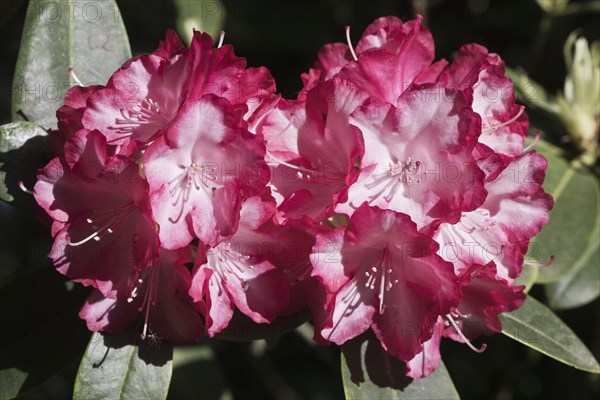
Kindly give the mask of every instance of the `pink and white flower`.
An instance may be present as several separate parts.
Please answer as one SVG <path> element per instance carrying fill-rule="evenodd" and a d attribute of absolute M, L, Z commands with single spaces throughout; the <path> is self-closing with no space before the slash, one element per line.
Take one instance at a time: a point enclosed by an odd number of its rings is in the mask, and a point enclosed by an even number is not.
<path fill-rule="evenodd" d="M 308 92 L 306 101 L 280 100 L 276 108 L 265 116 L 258 128 L 258 132 L 266 142 L 266 159 L 271 168 L 272 174 L 269 185 L 277 202 L 280 218 L 285 220 L 307 218 L 313 221 L 320 222 L 331 216 L 334 208 L 338 203 L 347 201 L 347 188 L 356 180 L 358 173 L 355 166 L 364 152 L 361 134 L 349 124 L 348 116 L 367 99 L 367 95 L 355 89 L 342 80 L 334 79 L 327 82 L 321 82 Z"/>
<path fill-rule="evenodd" d="M 419 75 L 431 64 L 434 58 L 434 43 L 430 32 L 421 23 L 422 19 L 419 15 L 415 21 L 402 22 L 398 17 L 383 17 L 376 20 L 366 28 L 355 50 L 352 46 L 349 35 L 349 27 L 346 31 L 348 44 L 336 43 L 325 45 L 319 53 L 315 68 L 308 74 L 303 76 L 306 88 L 310 89 L 317 79 L 327 80 L 337 75 L 351 83 L 377 101 L 385 101 L 395 105 L 398 98 L 413 82 L 424 83 L 418 80 Z"/>
<path fill-rule="evenodd" d="M 361 162 L 360 175 L 348 191 L 348 201 L 335 207 L 337 212 L 350 214 L 365 201 L 371 205 L 408 214 L 421 231 L 435 228 L 442 221 L 457 221 L 462 212 L 475 209 L 484 201 L 486 192 L 483 188 L 483 173 L 477 165 L 472 153 L 478 134 L 479 118 L 469 107 L 465 98 L 460 92 L 435 85 L 425 85 L 408 89 L 399 97 L 397 108 L 390 104 L 372 103 L 355 111 L 350 117 L 350 123 L 359 128 L 364 138 L 365 152 Z"/>
<path fill-rule="evenodd" d="M 457 305 L 460 299 L 458 278 L 454 274 L 452 265 L 437 255 L 438 245 L 428 236 L 418 232 L 415 223 L 405 214 L 370 206 L 366 202 L 352 214 L 347 227 L 339 227 L 327 233 L 319 234 L 311 256 L 314 269 L 313 275 L 324 285 L 330 301 L 318 313 L 325 313 L 326 317 L 317 317 L 316 321 L 325 321 L 315 327 L 325 340 L 340 344 L 371 328 L 383 346 L 389 353 L 406 362 L 422 350 L 422 344 L 431 338 L 433 327 L 440 315 L 444 315 Z"/>
<path fill-rule="evenodd" d="M 497 314 L 518 308 L 525 297 L 521 287 L 511 286 L 520 273 L 529 241 L 547 221 L 552 199 L 542 188 L 547 162 L 541 155 L 522 147 L 528 128 L 527 116 L 517 103 L 501 57 L 478 45 L 465 45 L 451 64 L 442 59 L 434 64 L 434 43 L 421 18 L 406 22 L 387 16 L 369 25 L 354 49 L 347 27 L 347 44 L 324 45 L 312 70 L 302 76 L 304 87 L 295 101 L 275 95 L 275 82 L 266 68 L 248 68 L 230 45 L 214 45 L 211 36 L 196 31 L 188 49 L 171 30 L 155 52 L 130 59 L 103 86 L 73 87 L 58 112 L 58 129 L 49 140 L 58 156 L 39 172 L 33 196 L 53 220 L 54 244 L 50 254 L 59 272 L 94 289 L 80 313 L 91 331 L 116 332 L 141 320 L 143 339 L 153 334 L 176 345 L 199 340 L 205 331 L 212 337 L 227 327 L 236 310 L 261 325 L 309 306 L 314 315 L 316 341 L 341 344 L 371 328 L 385 350 L 407 364 L 407 375 L 417 379 L 431 374 L 440 363 L 439 345 L 443 336 L 471 345 L 471 339 L 502 330 Z"/>
<path fill-rule="evenodd" d="M 207 95 L 200 99 L 187 101 L 165 133 L 149 146 L 143 157 L 144 172 L 149 184 L 153 218 L 159 226 L 159 235 L 163 248 L 175 249 L 187 246 L 195 237 L 211 247 L 216 245 L 236 232 L 242 200 L 260 192 L 269 179 L 269 172 L 264 160 L 264 144 L 257 137 L 240 127 L 232 106 L 227 100 L 211 95 Z"/>
<path fill-rule="evenodd" d="M 208 334 L 212 336 L 227 327 L 236 308 L 257 323 L 267 323 L 272 321 L 289 306 L 291 286 L 310 276 L 311 268 L 308 256 L 314 240 L 311 235 L 296 228 L 284 226 L 274 223 L 273 218 L 276 211 L 274 201 L 267 191 L 244 201 L 238 228 L 232 237 L 212 248 L 204 247 L 196 260 L 190 294 L 197 301 L 204 300 L 206 304 L 205 318 Z"/>
<path fill-rule="evenodd" d="M 171 123 L 188 97 L 195 99 L 211 94 L 228 99 L 239 114 L 244 117 L 243 121 L 249 120 L 257 108 L 275 91 L 275 82 L 265 67 L 246 69 L 246 60 L 236 56 L 231 45 L 213 46 L 213 40 L 208 34 L 195 32 L 190 48 L 186 49 L 174 32 L 168 31 L 166 39 L 155 52 L 134 58 L 125 63 L 109 80 L 106 86 L 96 86 L 93 93 L 86 99 L 85 107 L 65 116 L 66 109 L 59 115 L 62 125 L 80 125 L 88 129 L 97 129 L 105 135 L 109 144 L 116 146 L 122 154 L 130 154 L 157 138 Z"/>
<path fill-rule="evenodd" d="M 482 129 L 478 142 L 505 156 L 514 157 L 519 156 L 523 150 L 523 144 L 528 134 L 528 119 L 523 106 L 516 104 L 512 81 L 505 74 L 505 67 L 504 62 L 497 54 L 489 53 L 485 47 L 475 44 L 470 44 L 462 47 L 453 61 L 440 75 L 438 79 L 444 86 L 462 90 L 472 99 L 472 109 L 482 117 Z"/>
<path fill-rule="evenodd" d="M 190 272 L 183 264 L 190 260 L 189 248 L 175 251 L 161 250 L 161 255 L 156 264 L 147 269 L 141 274 L 129 298 L 113 299 L 105 297 L 100 291 L 94 290 L 87 299 L 79 314 L 86 322 L 89 330 L 111 333 L 120 331 L 128 327 L 140 318 L 143 323 L 141 337 L 142 341 L 152 334 L 160 340 L 180 345 L 199 341 L 203 333 L 203 322 L 198 312 L 204 309 L 202 302 L 194 303 L 188 294 L 191 283 Z"/>
<path fill-rule="evenodd" d="M 158 237 L 151 217 L 146 182 L 141 178 L 138 165 L 120 156 L 108 157 L 106 139 L 100 132 L 81 130 L 67 141 L 64 151 L 64 158 L 55 158 L 46 167 L 39 171 L 34 193 L 36 201 L 53 219 L 52 231 L 54 238 L 54 244 L 49 255 L 59 271 L 72 279 L 95 287 L 105 296 L 113 299 L 127 297 L 133 288 L 140 272 L 153 264 L 158 257 Z"/>
<path fill-rule="evenodd" d="M 499 277 L 511 282 L 520 274 L 529 240 L 535 236 L 548 221 L 548 213 L 553 205 L 553 199 L 541 188 L 548 162 L 540 155 L 533 151 L 514 159 L 495 176 L 488 177 L 484 186 L 487 192 L 485 202 L 475 210 L 462 213 L 458 222 L 453 224 L 443 222 L 433 236 L 441 245 L 440 254 L 443 258 L 453 263 L 457 274 L 461 274 L 473 264 L 487 264 L 491 261 L 495 262 Z"/>

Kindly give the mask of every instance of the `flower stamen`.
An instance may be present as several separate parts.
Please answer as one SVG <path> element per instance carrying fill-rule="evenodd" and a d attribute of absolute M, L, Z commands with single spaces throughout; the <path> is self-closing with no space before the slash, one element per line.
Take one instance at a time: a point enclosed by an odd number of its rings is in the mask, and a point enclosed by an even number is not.
<path fill-rule="evenodd" d="M 353 47 L 350 36 L 350 26 L 346 26 L 345 28 L 346 36 L 347 43 L 352 56 L 355 61 L 358 61 L 358 58 Z"/>
<path fill-rule="evenodd" d="M 499 124 L 496 120 L 488 124 L 483 124 L 482 129 L 482 134 L 491 134 L 495 132 L 496 130 L 500 128 L 508 125 L 512 123 L 518 119 L 523 113 L 525 109 L 525 107 L 524 106 L 520 106 L 519 111 L 516 113 L 517 114 L 507 121 L 500 123 Z"/>
<path fill-rule="evenodd" d="M 250 283 L 245 276 L 247 270 L 251 270 L 255 267 L 251 262 L 249 256 L 243 256 L 235 250 L 233 250 L 230 242 L 222 244 L 215 248 L 213 253 L 207 255 L 210 267 L 214 271 L 220 276 L 222 281 L 228 281 L 228 278 L 232 276 L 239 281 L 240 287 L 242 291 L 247 291 Z"/>
<path fill-rule="evenodd" d="M 138 312 L 143 312 L 145 307 L 144 320 L 144 324 L 142 332 L 140 336 L 141 340 L 145 340 L 147 336 L 149 325 L 150 307 L 156 305 L 157 296 L 158 292 L 158 270 L 159 266 L 153 266 L 147 273 L 148 276 L 146 280 L 147 286 L 144 298 L 141 305 L 138 309 Z M 134 291 L 132 291 L 132 297 L 129 298 L 134 298 L 137 294 L 137 289 L 136 291 L 134 287 Z M 141 278 L 137 281 L 141 284 L 144 282 Z"/>
<path fill-rule="evenodd" d="M 83 239 L 75 242 L 71 241 L 71 238 L 67 239 L 67 244 L 74 247 L 84 244 L 91 240 L 93 240 L 97 242 L 101 240 L 103 232 L 104 233 L 112 234 L 116 228 L 117 228 L 126 220 L 127 220 L 131 213 L 136 210 L 135 204 L 129 202 L 129 204 L 111 209 L 105 210 L 97 210 L 93 213 L 99 215 L 95 218 L 86 218 L 86 222 L 95 230 L 92 233 Z"/>
<path fill-rule="evenodd" d="M 219 42 L 218 43 L 217 48 L 221 48 L 224 42 L 225 32 L 226 31 L 221 31 L 220 34 Z"/>
<path fill-rule="evenodd" d="M 21 190 L 26 193 L 32 195 L 34 194 L 34 192 L 26 188 L 23 182 L 24 181 L 18 181 L 18 185 Z"/>
<path fill-rule="evenodd" d="M 419 183 L 423 182 L 420 178 L 415 180 L 409 175 L 414 175 L 419 171 L 422 164 L 420 161 L 413 161 L 411 157 L 409 156 L 406 161 L 388 162 L 388 171 L 383 173 L 373 175 L 373 181 L 365 185 L 366 189 L 370 190 L 385 182 L 386 184 L 375 194 L 371 196 L 371 201 L 382 195 L 388 189 L 388 193 L 383 197 L 386 202 L 390 203 L 402 184 L 406 185 L 410 185 L 413 183 Z"/>
<path fill-rule="evenodd" d="M 365 272 L 366 280 L 365 287 L 371 290 L 375 290 L 378 277 L 379 279 L 379 292 L 378 296 L 379 302 L 379 313 L 383 314 L 385 310 L 386 306 L 384 303 L 385 292 L 390 291 L 394 285 L 398 283 L 397 279 L 392 280 L 392 275 L 391 263 L 389 259 L 389 253 L 386 248 L 380 255 L 370 270 Z"/>
<path fill-rule="evenodd" d="M 540 131 L 536 131 L 535 137 L 533 141 L 526 147 L 523 149 L 522 154 L 524 154 L 531 150 L 538 142 L 540 139 L 541 135 Z"/>
<path fill-rule="evenodd" d="M 451 314 L 453 313 L 446 314 L 447 319 L 458 334 L 465 342 L 468 346 L 470 348 L 474 351 L 478 353 L 482 353 L 487 348 L 487 344 L 483 344 L 480 348 L 475 347 L 466 337 L 455 321 Z M 458 316 L 458 313 L 454 315 Z"/>
<path fill-rule="evenodd" d="M 68 70 L 71 77 L 76 84 L 77 82 L 77 85 L 82 87 L 84 86 L 82 82 L 80 80 L 75 73 L 73 66 L 72 68 L 71 66 Z"/>
<path fill-rule="evenodd" d="M 553 264 L 555 260 L 555 256 L 553 254 L 548 261 L 544 263 L 529 260 L 525 260 L 524 263 L 530 266 L 537 267 L 545 267 L 549 266 Z"/>
<path fill-rule="evenodd" d="M 108 129 L 120 131 L 119 134 L 131 136 L 135 128 L 142 124 L 156 124 L 162 126 L 168 121 L 170 120 L 170 117 L 166 116 L 162 112 L 160 104 L 151 98 L 146 98 L 140 102 L 138 101 L 131 110 L 119 109 L 122 119 L 116 119 L 116 124 L 121 126 L 115 127 L 109 127 Z"/>

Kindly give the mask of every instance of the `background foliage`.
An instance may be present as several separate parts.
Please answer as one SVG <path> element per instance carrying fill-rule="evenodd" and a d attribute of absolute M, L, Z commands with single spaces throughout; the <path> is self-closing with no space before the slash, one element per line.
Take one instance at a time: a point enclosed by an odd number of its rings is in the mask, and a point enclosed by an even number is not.
<path fill-rule="evenodd" d="M 554 95 L 562 90 L 566 71 L 562 46 L 575 29 L 590 42 L 600 39 L 600 1 L 572 1 L 563 9 L 560 1 L 508 0 L 354 1 L 342 0 L 284 1 L 122 0 L 118 2 L 134 55 L 154 50 L 167 29 L 176 27 L 184 38 L 192 25 L 215 34 L 223 27 L 227 31 L 226 42 L 235 44 L 236 54 L 246 57 L 250 66 L 267 65 L 270 69 L 283 96 L 294 97 L 301 86 L 299 75 L 311 66 L 322 44 L 344 40 L 344 25 L 352 25 L 355 41 L 364 27 L 377 17 L 392 14 L 408 20 L 420 11 L 435 39 L 437 56 L 448 58 L 464 43 L 477 42 L 500 54 L 511 68 L 534 127 L 542 130 L 545 141 L 535 147 L 551 161 L 545 189 L 558 199 L 549 224 L 538 238 L 529 257 L 545 263 L 550 255 L 556 256 L 556 263 L 529 277 L 538 282 L 529 293 L 552 308 L 589 348 L 597 360 L 600 356 L 600 263 L 598 249 L 598 166 L 586 167 L 575 161 L 578 151 L 568 137 L 569 128 L 557 113 L 551 112 Z M 76 315 L 87 290 L 66 283 L 46 258 L 51 241 L 48 232 L 30 212 L 32 203 L 24 194 L 0 188 L 0 197 L 6 201 L 20 201 L 25 211 L 0 202 L 0 397 L 43 398 L 69 398 L 74 392 L 85 399 L 84 384 L 74 378 L 91 335 Z M 255 398 L 273 399 L 338 398 L 357 396 L 348 379 L 347 363 L 340 371 L 340 348 L 318 347 L 312 341 L 309 323 L 285 335 L 252 342 L 205 341 L 199 346 L 174 348 L 170 398 L 248 399 Z M 459 344 L 447 340 L 442 343 L 443 362 L 461 398 L 531 399 L 596 398 L 600 393 L 600 376 L 571 368 L 501 335 L 486 338 L 487 351 L 480 355 Z M 13 76 L 27 12 L 26 1 L 4 0 L 0 17 L 0 124 L 4 124 L 0 144 L 0 182 L 15 186 L 10 179 L 11 170 L 29 171 L 31 180 L 36 167 L 45 163 L 43 152 L 34 150 L 45 143 L 34 125 L 10 125 Z M 23 161 L 19 149 L 24 137 L 14 142 L 7 141 L 13 128 L 27 133 L 28 154 L 38 154 Z M 344 349 L 344 357 L 370 351 L 362 338 Z M 140 350 L 123 347 L 111 356 L 128 358 Z M 103 65 L 91 62 L 87 74 L 102 74 Z M 545 330 L 556 333 L 562 328 L 553 320 Z M 162 345 L 159 339 L 149 344 L 160 354 Z M 505 327 L 513 327 L 521 322 L 505 321 Z M 566 358 L 574 354 L 565 343 Z M 61 58 L 57 58 L 55 67 L 61 70 Z M 534 338 L 533 348 L 544 341 Z M 95 354 L 91 344 L 87 354 Z M 437 373 L 432 378 L 445 379 Z"/>

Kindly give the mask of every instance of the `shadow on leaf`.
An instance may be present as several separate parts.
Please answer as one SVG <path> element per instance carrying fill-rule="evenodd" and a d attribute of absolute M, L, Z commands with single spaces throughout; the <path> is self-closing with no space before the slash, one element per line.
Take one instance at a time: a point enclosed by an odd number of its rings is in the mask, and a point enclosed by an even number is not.
<path fill-rule="evenodd" d="M 45 136 L 45 131 L 38 127 L 32 128 L 27 126 L 23 128 L 16 124 L 9 124 L 1 127 L 0 136 L 0 199 L 10 203 L 19 208 L 31 211 L 37 207 L 33 198 L 30 194 L 23 192 L 19 186 L 21 180 L 27 189 L 32 190 L 36 182 L 36 174 L 38 169 L 44 167 L 51 159 L 48 149 L 47 140 Z"/>
<path fill-rule="evenodd" d="M 346 366 L 350 372 L 351 381 L 358 386 L 367 381 L 371 382 L 377 386 L 382 387 L 400 390 L 405 389 L 413 380 L 405 375 L 406 371 L 405 363 L 389 355 L 382 347 L 380 342 L 370 330 L 345 343 L 342 348 L 345 358 Z"/>

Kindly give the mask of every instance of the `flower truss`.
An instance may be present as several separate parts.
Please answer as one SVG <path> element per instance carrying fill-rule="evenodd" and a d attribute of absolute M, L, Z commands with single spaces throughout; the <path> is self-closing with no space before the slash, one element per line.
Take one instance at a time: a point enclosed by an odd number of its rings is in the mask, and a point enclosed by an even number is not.
<path fill-rule="evenodd" d="M 522 287 L 512 285 L 521 272 L 528 243 L 547 221 L 553 200 L 542 188 L 547 162 L 542 156 L 523 145 L 529 129 L 525 109 L 517 103 L 501 57 L 476 44 L 464 45 L 453 61 L 434 61 L 434 40 L 419 18 L 406 22 L 387 16 L 369 25 L 354 48 L 347 28 L 347 42 L 324 45 L 313 68 L 302 76 L 304 86 L 295 100 L 277 96 L 274 80 L 266 68 L 248 68 L 230 45 L 214 45 L 211 36 L 196 31 L 189 49 L 171 31 L 155 52 L 130 59 L 102 86 L 72 86 L 57 114 L 59 127 L 49 135 L 49 144 L 56 156 L 38 175 L 34 198 L 52 219 L 53 246 L 50 255 L 58 271 L 93 290 L 79 313 L 92 331 L 116 332 L 134 324 L 144 340 L 151 332 L 176 345 L 197 341 L 205 334 L 212 337 L 227 328 L 236 310 L 260 325 L 309 307 L 314 317 L 315 341 L 341 344 L 371 329 L 387 352 L 406 363 L 408 375 L 417 379 L 433 373 L 440 361 L 439 346 L 442 336 L 461 342 L 478 351 L 471 340 L 502 330 L 498 314 L 519 308 L 525 297 Z"/>

